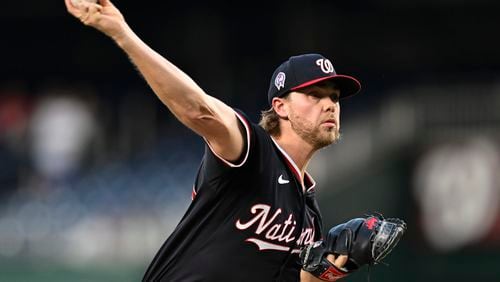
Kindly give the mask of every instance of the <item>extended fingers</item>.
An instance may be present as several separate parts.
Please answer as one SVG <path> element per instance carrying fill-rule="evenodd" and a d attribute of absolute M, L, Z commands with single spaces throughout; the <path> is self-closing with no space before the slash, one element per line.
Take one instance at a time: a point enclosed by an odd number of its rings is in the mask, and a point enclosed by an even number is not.
<path fill-rule="evenodd" d="M 81 8 L 82 13 L 80 17 L 79 18 L 81 22 L 87 25 L 95 21 L 95 18 L 100 15 L 103 8 L 101 5 L 93 3 L 82 1 Z"/>
<path fill-rule="evenodd" d="M 64 0 L 68 12 L 80 20 L 84 24 L 88 25 L 94 21 L 95 16 L 100 15 L 103 9 L 103 5 L 83 0 Z"/>

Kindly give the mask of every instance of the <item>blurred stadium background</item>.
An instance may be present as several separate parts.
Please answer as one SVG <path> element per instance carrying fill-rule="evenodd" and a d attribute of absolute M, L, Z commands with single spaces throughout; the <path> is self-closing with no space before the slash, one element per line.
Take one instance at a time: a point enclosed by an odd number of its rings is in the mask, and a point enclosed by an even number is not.
<path fill-rule="evenodd" d="M 342 103 L 343 142 L 324 150 L 311 162 L 310 171 L 319 183 L 318 194 L 327 227 L 371 211 L 408 219 L 409 229 L 398 250 L 387 259 L 388 267 L 382 266 L 371 269 L 371 281 L 469 281 L 500 282 L 500 63 L 499 16 L 500 2 L 483 0 L 357 1 L 176 2 L 115 0 L 131 26 L 149 44 L 184 70 L 208 92 L 233 106 L 244 110 L 257 122 L 260 110 L 265 109 L 268 81 L 275 66 L 295 53 L 318 52 L 331 58 L 337 72 L 354 75 L 362 81 L 363 93 Z M 203 141 L 180 125 L 152 93 L 121 51 L 105 36 L 82 25 L 65 12 L 63 1 L 28 1 L 3 2 L 0 17 L 1 50 L 0 87 L 0 281 L 139 281 L 149 262 L 189 205 L 193 178 L 203 151 Z M 350 276 L 346 281 L 367 281 L 365 270 Z"/>

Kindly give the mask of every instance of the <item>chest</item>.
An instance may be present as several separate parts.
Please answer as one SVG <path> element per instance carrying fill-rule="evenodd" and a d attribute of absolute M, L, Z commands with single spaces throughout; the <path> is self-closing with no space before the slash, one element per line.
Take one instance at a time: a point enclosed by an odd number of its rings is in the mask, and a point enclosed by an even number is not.
<path fill-rule="evenodd" d="M 252 242 L 261 250 L 273 250 L 288 251 L 299 248 L 304 245 L 312 243 L 320 238 L 319 214 L 314 208 L 314 199 L 308 199 L 299 180 L 289 170 L 284 167 L 277 166 L 275 169 L 261 172 L 244 183 L 252 187 L 244 187 L 252 190 L 242 198 L 237 221 L 234 226 L 238 232 L 245 234 L 247 242 Z"/>

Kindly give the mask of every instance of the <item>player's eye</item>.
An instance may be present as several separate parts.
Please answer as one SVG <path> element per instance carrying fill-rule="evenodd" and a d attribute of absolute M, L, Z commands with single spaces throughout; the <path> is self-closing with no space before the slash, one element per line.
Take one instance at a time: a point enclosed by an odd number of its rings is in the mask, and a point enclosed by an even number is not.
<path fill-rule="evenodd" d="M 321 97 L 323 96 L 319 93 L 315 91 L 313 91 L 309 93 L 308 96 L 315 100 L 323 98 Z"/>
<path fill-rule="evenodd" d="M 333 93 L 335 94 L 330 95 L 330 99 L 334 102 L 338 102 L 340 98 L 340 95 L 337 93 Z"/>

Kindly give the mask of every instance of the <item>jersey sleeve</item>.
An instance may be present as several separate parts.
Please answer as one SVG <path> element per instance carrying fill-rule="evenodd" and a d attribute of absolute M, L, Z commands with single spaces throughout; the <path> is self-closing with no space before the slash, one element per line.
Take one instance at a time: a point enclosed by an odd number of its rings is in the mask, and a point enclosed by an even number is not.
<path fill-rule="evenodd" d="M 243 166 L 247 160 L 249 154 L 251 141 L 250 138 L 255 134 L 252 134 L 252 129 L 253 131 L 252 125 L 248 118 L 241 112 L 235 110 L 235 114 L 238 119 L 240 124 L 244 127 L 244 149 L 241 156 L 235 161 L 231 162 L 218 155 L 213 149 L 207 140 L 205 139 L 206 150 L 205 155 L 208 153 L 212 155 L 217 159 L 224 165 L 231 168 L 235 168 Z"/>
<path fill-rule="evenodd" d="M 227 187 L 229 182 L 240 174 L 242 170 L 256 170 L 265 157 L 266 151 L 271 150 L 270 143 L 266 138 L 270 139 L 269 135 L 258 125 L 250 121 L 246 114 L 235 108 L 235 114 L 244 129 L 244 148 L 242 154 L 236 161 L 232 162 L 226 160 L 213 151 L 209 143 L 205 141 L 205 151 L 193 189 L 193 196 L 196 196 L 200 189 L 207 189 L 218 190 L 223 187 Z"/>

